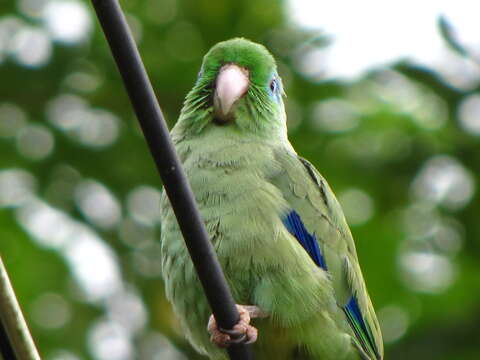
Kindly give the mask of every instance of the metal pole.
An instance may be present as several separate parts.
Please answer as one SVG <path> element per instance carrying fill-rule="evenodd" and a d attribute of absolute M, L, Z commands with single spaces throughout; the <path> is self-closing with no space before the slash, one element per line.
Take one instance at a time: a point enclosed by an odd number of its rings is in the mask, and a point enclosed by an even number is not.
<path fill-rule="evenodd" d="M 170 201 L 198 275 L 211 308 L 219 326 L 226 329 L 231 329 L 239 320 L 239 315 L 229 288 L 198 210 L 192 191 L 170 138 L 168 129 L 136 46 L 122 11 L 117 0 L 92 0 L 96 13 L 108 42 L 127 91 L 154 160 L 163 182 L 164 188 Z M 227 350 L 232 360 L 245 360 L 254 359 L 248 346 L 241 344 L 230 346 Z"/>
<path fill-rule="evenodd" d="M 1 257 L 0 258 L 0 353 L 4 360 L 40 360 L 40 358 L 16 298 Z"/>

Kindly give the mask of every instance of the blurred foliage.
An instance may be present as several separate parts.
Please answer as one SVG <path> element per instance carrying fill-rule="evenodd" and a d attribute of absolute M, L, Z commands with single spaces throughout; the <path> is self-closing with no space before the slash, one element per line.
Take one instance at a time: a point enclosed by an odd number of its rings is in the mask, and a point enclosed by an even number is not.
<path fill-rule="evenodd" d="M 479 82 L 466 90 L 455 87 L 431 69 L 400 62 L 388 68 L 375 69 L 354 80 L 310 78 L 299 69 L 298 61 L 307 51 L 330 45 L 320 32 L 306 31 L 291 23 L 284 2 L 261 0 L 235 1 L 131 0 L 122 2 L 166 118 L 173 126 L 185 95 L 195 81 L 203 54 L 216 42 L 240 35 L 264 44 L 276 55 L 287 93 L 290 138 L 298 153 L 312 161 L 327 179 L 341 200 L 352 228 L 366 281 L 384 330 L 387 359 L 478 359 L 480 334 L 479 277 L 480 202 L 477 187 L 480 171 L 480 154 L 478 150 Z M 184 340 L 165 299 L 159 271 L 157 198 L 161 185 L 105 41 L 91 8 L 73 0 L 20 0 L 0 3 L 0 253 L 3 257 L 36 342 L 45 359 L 200 359 Z M 88 14 L 81 33 L 64 39 L 45 17 L 45 8 L 55 3 L 74 3 Z M 66 17 L 64 23 L 80 21 L 82 17 Z M 455 38 L 443 28 L 451 47 Z"/>

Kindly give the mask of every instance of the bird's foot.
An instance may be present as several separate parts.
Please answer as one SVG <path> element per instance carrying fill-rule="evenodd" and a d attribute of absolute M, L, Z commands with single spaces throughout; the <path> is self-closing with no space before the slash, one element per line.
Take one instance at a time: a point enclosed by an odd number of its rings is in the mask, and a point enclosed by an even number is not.
<path fill-rule="evenodd" d="M 268 316 L 257 306 L 247 305 L 236 305 L 240 316 L 239 322 L 230 330 L 219 328 L 213 315 L 210 316 L 207 329 L 211 336 L 210 339 L 214 344 L 221 348 L 225 348 L 233 344 L 237 344 L 241 343 L 248 344 L 254 343 L 257 339 L 258 334 L 258 330 L 250 324 L 251 318 L 260 318 Z"/>

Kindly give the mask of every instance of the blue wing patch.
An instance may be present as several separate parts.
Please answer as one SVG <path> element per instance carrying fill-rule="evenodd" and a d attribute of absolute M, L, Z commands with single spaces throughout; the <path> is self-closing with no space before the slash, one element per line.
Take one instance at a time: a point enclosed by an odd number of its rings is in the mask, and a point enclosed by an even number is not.
<path fill-rule="evenodd" d="M 298 213 L 294 210 L 291 210 L 282 220 L 284 224 L 290 233 L 295 237 L 317 265 L 323 269 L 327 270 L 326 262 L 321 252 L 316 238 L 314 234 L 310 234 L 304 225 Z"/>

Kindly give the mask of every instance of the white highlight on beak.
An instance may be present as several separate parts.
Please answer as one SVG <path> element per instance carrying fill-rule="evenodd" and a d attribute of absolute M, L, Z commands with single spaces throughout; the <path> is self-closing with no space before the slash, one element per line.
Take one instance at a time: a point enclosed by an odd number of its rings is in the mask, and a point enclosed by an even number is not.
<path fill-rule="evenodd" d="M 222 117 L 227 117 L 234 103 L 245 94 L 249 86 L 249 82 L 248 71 L 234 64 L 227 64 L 221 68 L 216 81 L 216 91 L 214 99 L 214 105 L 215 107 Z"/>

